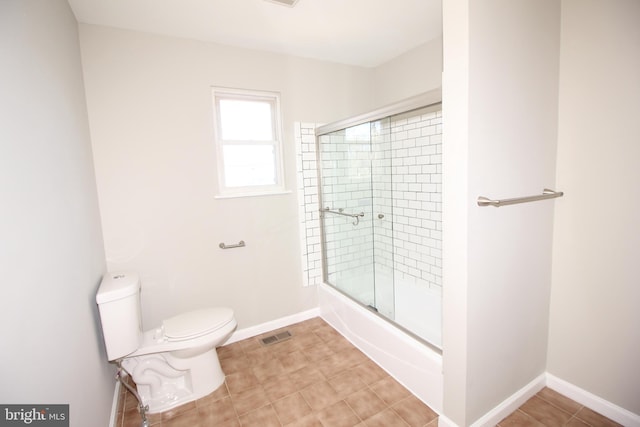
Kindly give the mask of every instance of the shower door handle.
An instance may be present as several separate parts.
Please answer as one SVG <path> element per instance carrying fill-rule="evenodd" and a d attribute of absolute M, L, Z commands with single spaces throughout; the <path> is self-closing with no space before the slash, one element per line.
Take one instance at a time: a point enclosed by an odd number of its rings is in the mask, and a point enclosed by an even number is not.
<path fill-rule="evenodd" d="M 384 214 L 378 214 L 378 218 L 381 219 L 385 218 L 384 217 Z"/>

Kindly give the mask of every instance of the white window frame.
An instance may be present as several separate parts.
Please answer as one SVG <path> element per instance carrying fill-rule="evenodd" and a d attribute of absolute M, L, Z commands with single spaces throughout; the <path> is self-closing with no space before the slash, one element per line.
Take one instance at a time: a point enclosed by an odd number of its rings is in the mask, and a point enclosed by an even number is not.
<path fill-rule="evenodd" d="M 217 157 L 219 191 L 218 198 L 279 194 L 285 193 L 283 166 L 282 133 L 280 109 L 280 94 L 276 92 L 262 91 L 216 87 L 212 87 L 214 134 Z M 246 140 L 223 140 L 222 134 L 219 103 L 220 99 L 229 99 L 267 102 L 272 105 L 273 140 L 264 141 Z M 241 145 L 272 146 L 274 151 L 274 167 L 275 183 L 271 185 L 233 186 L 228 186 L 226 180 L 224 150 L 224 145 Z"/>

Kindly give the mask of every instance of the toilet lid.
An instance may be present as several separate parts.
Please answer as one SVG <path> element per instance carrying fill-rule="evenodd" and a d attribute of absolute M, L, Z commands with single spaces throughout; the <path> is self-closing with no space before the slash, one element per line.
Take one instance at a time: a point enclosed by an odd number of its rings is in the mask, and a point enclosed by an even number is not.
<path fill-rule="evenodd" d="M 163 321 L 164 333 L 169 340 L 183 340 L 192 338 L 203 335 L 223 326 L 232 320 L 234 315 L 233 310 L 225 307 L 210 308 L 197 310 L 181 314 Z"/>

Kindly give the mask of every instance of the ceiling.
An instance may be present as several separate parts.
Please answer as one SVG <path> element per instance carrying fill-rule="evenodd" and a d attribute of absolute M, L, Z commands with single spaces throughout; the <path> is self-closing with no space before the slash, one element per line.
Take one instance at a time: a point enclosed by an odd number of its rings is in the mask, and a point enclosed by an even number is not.
<path fill-rule="evenodd" d="M 442 32 L 441 15 L 441 0 L 299 0 L 294 8 L 263 0 L 68 0 L 79 22 L 214 42 L 235 46 L 367 67 L 375 67 L 426 42 L 439 38 Z"/>

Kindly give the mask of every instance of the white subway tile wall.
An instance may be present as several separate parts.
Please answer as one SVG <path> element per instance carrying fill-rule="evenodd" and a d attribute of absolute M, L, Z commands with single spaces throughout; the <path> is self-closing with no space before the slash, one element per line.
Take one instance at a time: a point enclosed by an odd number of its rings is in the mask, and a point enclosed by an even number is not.
<path fill-rule="evenodd" d="M 397 278 L 412 281 L 419 285 L 427 286 L 441 292 L 442 282 L 442 118 L 441 109 L 434 111 L 428 108 L 391 117 L 391 159 L 393 222 L 393 265 L 394 273 Z"/>
<path fill-rule="evenodd" d="M 295 132 L 297 171 L 298 210 L 299 211 L 302 258 L 303 286 L 317 285 L 322 282 L 322 261 L 320 215 L 319 209 L 316 152 L 315 132 L 316 124 L 312 123 L 304 123 L 296 122 L 295 127 Z"/>
<path fill-rule="evenodd" d="M 410 112 L 343 130 L 321 137 L 320 146 L 323 207 L 319 205 L 317 178 L 317 164 L 314 131 L 317 125 L 313 123 L 296 123 L 296 135 L 299 191 L 304 280 L 306 286 L 322 282 L 322 257 L 320 243 L 320 208 L 328 208 L 354 214 L 365 213 L 354 226 L 354 218 L 323 212 L 326 241 L 328 281 L 366 304 L 372 304 L 375 298 L 373 284 L 362 288 L 360 277 L 386 277 L 385 281 L 400 280 L 431 288 L 440 294 L 442 285 L 442 120 L 441 111 L 428 108 Z M 376 282 L 377 292 L 394 284 Z M 386 308 L 384 314 L 393 317 L 392 308 Z"/>

